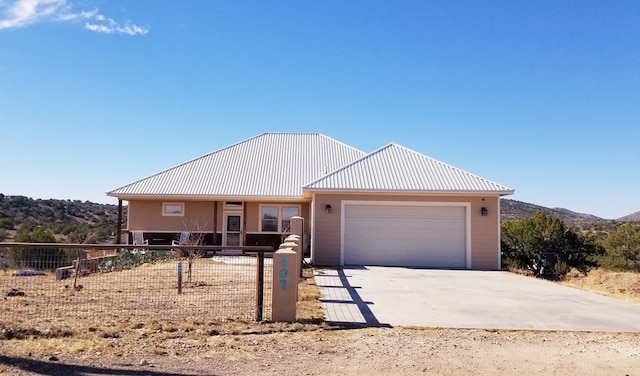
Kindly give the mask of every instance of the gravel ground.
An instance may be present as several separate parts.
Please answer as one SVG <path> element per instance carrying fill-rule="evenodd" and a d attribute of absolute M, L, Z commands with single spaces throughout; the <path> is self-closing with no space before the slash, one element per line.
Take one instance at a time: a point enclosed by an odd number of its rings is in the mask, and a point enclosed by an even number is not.
<path fill-rule="evenodd" d="M 285 375 L 350 375 L 373 374 L 398 375 L 422 374 L 439 375 L 511 375 L 534 374 L 557 375 L 577 374 L 584 375 L 640 375 L 640 335 L 619 333 L 503 331 L 435 329 L 389 328 L 340 329 L 318 325 L 295 325 L 258 328 L 235 334 L 224 334 L 206 327 L 187 327 L 153 331 L 142 328 L 121 333 L 94 332 L 93 336 L 0 340 L 0 374 L 15 375 L 236 375 L 264 374 Z"/>

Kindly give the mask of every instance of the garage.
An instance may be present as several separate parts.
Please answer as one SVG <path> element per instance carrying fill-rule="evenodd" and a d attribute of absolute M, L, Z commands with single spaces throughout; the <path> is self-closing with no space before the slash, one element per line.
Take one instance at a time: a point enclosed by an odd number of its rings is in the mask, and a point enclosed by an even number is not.
<path fill-rule="evenodd" d="M 373 265 L 444 268 L 467 268 L 467 214 L 468 206 L 456 202 L 451 204 L 441 203 L 437 205 L 425 203 L 369 202 L 343 202 L 342 254 L 345 265 Z"/>

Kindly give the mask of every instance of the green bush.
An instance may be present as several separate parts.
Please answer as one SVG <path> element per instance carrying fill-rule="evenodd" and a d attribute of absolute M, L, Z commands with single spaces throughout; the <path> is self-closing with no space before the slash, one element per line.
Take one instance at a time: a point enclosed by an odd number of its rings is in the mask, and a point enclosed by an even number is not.
<path fill-rule="evenodd" d="M 12 266 L 16 268 L 53 269 L 65 265 L 67 261 L 64 250 L 57 248 L 12 248 L 9 254 Z M 15 242 L 36 243 L 56 243 L 55 238 L 51 232 L 39 226 L 31 227 L 28 226 L 19 230 L 15 238 Z"/>
<path fill-rule="evenodd" d="M 557 216 L 552 216 L 540 212 L 529 218 L 502 223 L 501 234 L 502 256 L 503 265 L 508 268 L 524 269 L 531 272 L 536 276 L 552 279 L 562 278 L 571 268 L 575 268 L 586 274 L 591 268 L 597 266 L 596 257 L 604 251 L 590 238 L 585 237 L 566 227 L 563 221 Z"/>
<path fill-rule="evenodd" d="M 604 239 L 603 244 L 606 252 L 601 259 L 601 263 L 603 267 L 614 270 L 640 272 L 640 224 L 631 223 L 627 223 L 621 225 Z"/>

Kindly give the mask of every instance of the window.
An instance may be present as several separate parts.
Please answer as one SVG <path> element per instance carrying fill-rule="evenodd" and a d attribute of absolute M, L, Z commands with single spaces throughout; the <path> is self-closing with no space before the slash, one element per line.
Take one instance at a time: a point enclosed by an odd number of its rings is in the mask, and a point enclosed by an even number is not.
<path fill-rule="evenodd" d="M 261 231 L 266 232 L 279 232 L 278 223 L 278 216 L 279 208 L 276 206 L 266 206 L 262 208 L 262 218 L 261 216 L 262 222 Z"/>
<path fill-rule="evenodd" d="M 293 216 L 300 216 L 300 206 L 266 205 L 261 206 L 260 215 L 260 228 L 262 232 L 276 232 L 281 233 L 290 231 L 290 223 Z"/>
<path fill-rule="evenodd" d="M 298 216 L 299 214 L 299 208 L 297 207 L 282 207 L 282 215 L 281 226 L 282 232 L 290 232 L 290 228 L 291 218 L 294 216 Z"/>
<path fill-rule="evenodd" d="M 168 202 L 162 204 L 162 215 L 165 216 L 184 216 L 184 203 L 174 203 Z"/>
<path fill-rule="evenodd" d="M 243 202 L 230 201 L 226 201 L 224 205 L 226 207 L 224 208 L 233 209 L 242 209 L 243 207 Z"/>

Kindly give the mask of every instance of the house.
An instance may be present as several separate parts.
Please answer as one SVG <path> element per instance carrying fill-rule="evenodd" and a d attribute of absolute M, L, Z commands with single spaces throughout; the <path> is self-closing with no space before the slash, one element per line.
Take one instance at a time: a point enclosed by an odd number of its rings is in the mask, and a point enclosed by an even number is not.
<path fill-rule="evenodd" d="M 368 154 L 321 134 L 265 133 L 203 156 L 108 192 L 109 196 L 128 202 L 127 232 L 142 231 L 151 244 L 168 243 L 183 230 L 202 234 L 207 244 L 228 246 L 257 245 L 278 245 L 288 229 L 291 216 L 302 216 L 305 220 L 305 232 L 309 234 L 309 245 L 312 261 L 316 265 L 375 265 L 480 269 L 500 269 L 500 196 L 514 194 L 512 189 L 446 164 L 394 143 Z"/>

